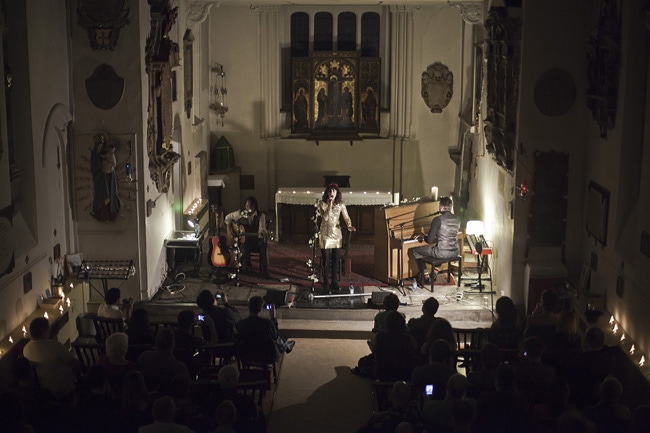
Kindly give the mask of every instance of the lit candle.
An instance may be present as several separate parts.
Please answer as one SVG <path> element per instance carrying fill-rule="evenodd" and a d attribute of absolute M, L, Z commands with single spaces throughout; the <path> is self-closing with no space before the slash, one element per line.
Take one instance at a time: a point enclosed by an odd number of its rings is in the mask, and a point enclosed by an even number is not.
<path fill-rule="evenodd" d="M 13 344 L 13 339 L 10 335 L 8 340 L 9 342 L 9 343 Z"/>
<path fill-rule="evenodd" d="M 625 334 L 622 334 L 621 338 L 620 339 L 620 340 L 622 343 L 625 339 Z"/>
<path fill-rule="evenodd" d="M 69 297 L 67 298 L 66 299 L 66 304 L 69 308 L 71 304 L 71 301 Z"/>
<path fill-rule="evenodd" d="M 643 355 L 640 360 L 639 365 L 640 367 L 644 365 L 645 363 L 645 359 Z"/>
<path fill-rule="evenodd" d="M 634 354 L 635 350 L 635 348 L 634 344 L 633 344 L 630 349 L 630 355 Z"/>
<path fill-rule="evenodd" d="M 44 318 L 47 319 L 49 319 L 48 313 L 46 311 L 44 314 Z"/>
<path fill-rule="evenodd" d="M 434 201 L 438 201 L 438 188 L 437 186 L 433 186 L 431 189 L 431 197 L 432 197 Z"/>
<path fill-rule="evenodd" d="M 60 304 L 59 309 L 60 314 L 63 314 L 63 306 L 61 305 Z"/>
<path fill-rule="evenodd" d="M 618 326 L 615 322 L 612 332 L 614 334 L 616 334 L 618 331 Z"/>
<path fill-rule="evenodd" d="M 615 321 L 613 315 L 610 317 L 609 324 L 612 325 L 616 322 Z"/>
<path fill-rule="evenodd" d="M 27 331 L 25 326 L 23 325 L 22 329 L 23 337 L 26 337 Z"/>

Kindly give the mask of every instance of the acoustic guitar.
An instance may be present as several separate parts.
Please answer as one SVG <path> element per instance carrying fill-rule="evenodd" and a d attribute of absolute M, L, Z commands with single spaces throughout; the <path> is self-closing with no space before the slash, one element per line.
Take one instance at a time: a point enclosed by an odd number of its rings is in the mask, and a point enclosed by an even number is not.
<path fill-rule="evenodd" d="M 215 216 L 217 231 L 216 235 L 211 238 L 210 247 L 210 252 L 209 252 L 211 263 L 214 267 L 226 267 L 230 259 L 227 248 L 225 246 L 225 239 L 221 236 L 219 236 L 219 215 L 216 208 L 211 207 L 211 211 L 214 211 Z"/>

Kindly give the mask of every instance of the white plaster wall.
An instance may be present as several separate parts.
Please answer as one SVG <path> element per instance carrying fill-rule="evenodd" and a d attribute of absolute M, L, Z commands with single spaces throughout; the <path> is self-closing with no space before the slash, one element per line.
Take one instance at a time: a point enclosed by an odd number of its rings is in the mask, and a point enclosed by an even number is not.
<path fill-rule="evenodd" d="M 34 311 L 37 305 L 37 300 L 50 286 L 50 279 L 54 268 L 50 262 L 54 245 L 60 244 L 62 255 L 67 253 L 68 228 L 65 211 L 65 160 L 61 168 L 57 168 L 57 156 L 56 147 L 60 143 L 51 129 L 44 137 L 45 124 L 51 109 L 58 103 L 68 104 L 69 82 L 65 0 L 50 1 L 28 1 L 25 6 L 27 19 L 30 75 L 17 79 L 29 79 L 31 88 L 31 106 L 33 143 L 24 143 L 34 147 L 34 168 L 37 178 L 37 185 L 35 201 L 37 210 L 36 233 L 31 233 L 38 242 L 36 246 L 25 253 L 15 257 L 15 266 L 13 272 L 0 278 L 0 295 L 3 301 L 0 305 L 0 337 L 3 337 Z M 23 276 L 29 271 L 32 275 L 32 289 L 28 294 L 23 294 Z M 64 160 L 66 150 L 63 146 L 60 150 L 60 158 Z M 14 242 L 22 242 L 19 236 Z M 60 121 L 56 126 L 61 127 Z"/>

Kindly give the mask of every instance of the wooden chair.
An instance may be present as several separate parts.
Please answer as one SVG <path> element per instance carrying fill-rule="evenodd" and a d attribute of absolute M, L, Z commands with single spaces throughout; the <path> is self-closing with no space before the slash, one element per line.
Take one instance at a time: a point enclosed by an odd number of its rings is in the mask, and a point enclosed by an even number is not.
<path fill-rule="evenodd" d="M 219 342 L 218 336 L 214 322 L 210 316 L 205 315 L 202 321 L 200 321 L 201 334 L 206 342 L 196 355 L 207 359 L 207 365 L 202 365 L 201 370 L 214 370 L 218 371 L 219 367 L 231 363 L 236 357 L 236 346 L 234 342 Z"/>
<path fill-rule="evenodd" d="M 125 327 L 123 319 L 112 319 L 100 317 L 96 315 L 92 315 L 91 318 L 95 327 L 96 335 L 95 337 L 98 343 L 103 343 L 109 335 L 115 332 L 124 332 Z"/>
<path fill-rule="evenodd" d="M 460 364 L 459 366 L 465 368 L 466 372 L 477 371 L 480 367 L 480 355 L 483 345 L 486 341 L 486 330 L 483 328 L 453 328 L 452 331 L 456 340 L 456 347 L 453 352 L 456 357 L 456 362 Z"/>
<path fill-rule="evenodd" d="M 90 341 L 86 342 L 82 341 L 74 341 L 71 345 L 75 352 L 77 359 L 79 362 L 82 374 L 86 372 L 90 366 L 94 365 L 99 358 L 106 353 L 105 344 Z"/>

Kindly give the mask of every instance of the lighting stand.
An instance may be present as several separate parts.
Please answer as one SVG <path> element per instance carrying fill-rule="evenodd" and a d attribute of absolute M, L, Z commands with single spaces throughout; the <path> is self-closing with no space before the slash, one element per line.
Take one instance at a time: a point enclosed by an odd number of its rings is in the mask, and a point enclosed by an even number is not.
<path fill-rule="evenodd" d="M 398 290 L 402 296 L 406 295 L 404 287 L 403 269 L 404 265 L 403 263 L 404 259 L 404 228 L 405 222 L 399 223 L 400 231 L 400 243 L 401 247 L 399 264 L 398 268 L 399 278 L 399 283 L 397 287 Z"/>

